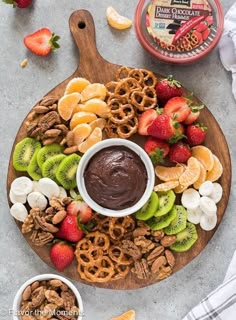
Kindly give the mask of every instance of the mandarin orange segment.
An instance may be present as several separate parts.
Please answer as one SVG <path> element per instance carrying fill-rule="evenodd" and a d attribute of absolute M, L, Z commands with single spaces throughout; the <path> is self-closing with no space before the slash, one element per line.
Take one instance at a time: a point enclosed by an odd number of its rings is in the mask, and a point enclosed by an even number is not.
<path fill-rule="evenodd" d="M 79 146 L 90 134 L 92 131 L 92 129 L 90 125 L 85 123 L 83 123 L 78 125 L 73 129 L 74 137 L 74 141 L 75 145 Z"/>
<path fill-rule="evenodd" d="M 179 182 L 178 180 L 174 181 L 175 180 L 167 182 L 166 182 L 159 184 L 154 187 L 154 191 L 159 192 L 163 192 L 161 191 L 165 192 L 173 189 L 177 187 L 178 185 L 179 187 Z"/>
<path fill-rule="evenodd" d="M 184 186 L 180 184 L 178 186 L 174 188 L 174 191 L 176 194 L 183 193 L 183 191 L 185 191 L 188 187 L 189 186 Z"/>
<path fill-rule="evenodd" d="M 176 180 L 178 180 L 181 175 L 184 171 L 184 167 L 183 166 L 173 167 L 157 166 L 155 169 L 156 176 L 161 180 L 166 182 Z"/>
<path fill-rule="evenodd" d="M 129 28 L 132 24 L 132 20 L 128 19 L 128 18 L 121 15 L 112 7 L 108 7 L 106 13 L 107 20 L 110 26 L 111 26 L 116 29 L 121 30 Z"/>
<path fill-rule="evenodd" d="M 89 124 L 93 131 L 96 127 L 98 127 L 102 130 L 103 130 L 106 124 L 106 120 L 101 118 L 99 118 L 95 120 L 90 123 Z"/>
<path fill-rule="evenodd" d="M 198 159 L 207 171 L 209 171 L 213 168 L 214 162 L 213 154 L 212 153 L 210 149 L 204 146 L 200 145 L 191 148 L 192 156 Z"/>
<path fill-rule="evenodd" d="M 207 173 L 206 180 L 209 180 L 213 182 L 218 180 L 221 176 L 223 172 L 223 168 L 221 163 L 217 156 L 213 155 L 214 163 L 213 168 L 209 171 Z"/>
<path fill-rule="evenodd" d="M 84 111 L 88 112 L 92 112 L 96 114 L 100 117 L 103 118 L 107 118 L 110 112 L 110 109 L 106 103 L 102 100 L 97 98 L 94 98 L 87 101 L 86 101 L 84 105 L 80 105 L 81 110 Z"/>
<path fill-rule="evenodd" d="M 73 110 L 72 115 L 74 115 L 74 114 L 79 112 L 84 110 L 82 110 L 84 105 L 85 104 L 80 103 L 78 104 L 77 104 Z"/>
<path fill-rule="evenodd" d="M 88 138 L 78 146 L 80 147 L 78 148 L 81 153 L 84 153 L 90 148 L 97 143 L 102 140 L 102 130 L 98 127 L 96 127 L 92 132 Z"/>
<path fill-rule="evenodd" d="M 135 320 L 135 312 L 134 310 L 130 310 L 117 317 L 114 317 L 110 320 Z"/>
<path fill-rule="evenodd" d="M 106 88 L 103 84 L 97 83 L 91 83 L 93 84 L 89 84 L 81 93 L 81 101 L 84 102 L 90 99 L 97 98 L 103 100 L 105 99 L 107 93 L 107 89 Z"/>
<path fill-rule="evenodd" d="M 206 170 L 202 164 L 200 163 L 202 162 L 199 162 L 200 166 L 200 174 L 198 180 L 193 184 L 194 188 L 198 190 L 200 187 L 202 183 L 206 181 L 206 174 L 207 174 Z"/>
<path fill-rule="evenodd" d="M 97 119 L 97 116 L 93 113 L 89 112 L 85 112 L 81 111 L 82 112 L 75 113 L 72 118 L 70 123 L 70 127 L 72 131 L 78 124 L 85 123 L 89 123 Z"/>
<path fill-rule="evenodd" d="M 59 100 L 58 105 L 58 111 L 61 118 L 67 121 L 68 120 L 71 118 L 73 111 L 76 106 L 80 101 L 81 100 L 81 96 L 80 93 L 70 93 L 72 94 L 65 95 Z"/>
<path fill-rule="evenodd" d="M 87 79 L 80 77 L 76 78 L 74 78 L 68 82 L 68 83 L 65 90 L 65 94 L 68 94 L 76 92 L 81 93 L 90 83 Z"/>
<path fill-rule="evenodd" d="M 192 157 L 190 157 L 187 162 L 187 167 L 186 169 L 179 178 L 179 183 L 183 186 L 189 186 L 191 185 L 198 180 L 200 173 L 200 166 L 199 162 L 196 158 Z"/>

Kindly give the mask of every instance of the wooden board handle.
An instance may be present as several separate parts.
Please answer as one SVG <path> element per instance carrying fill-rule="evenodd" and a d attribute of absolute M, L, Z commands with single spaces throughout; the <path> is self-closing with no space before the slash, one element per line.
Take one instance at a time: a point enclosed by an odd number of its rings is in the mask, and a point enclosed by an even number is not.
<path fill-rule="evenodd" d="M 89 11 L 85 10 L 79 10 L 72 13 L 70 17 L 69 22 L 70 29 L 74 39 L 79 51 L 80 56 L 79 61 L 79 66 L 77 70 L 79 74 L 81 74 L 85 77 L 87 76 L 89 79 L 89 74 L 91 74 L 91 65 L 95 65 L 94 66 L 96 70 L 96 65 L 99 65 L 101 69 L 103 64 L 107 63 L 102 57 L 98 51 L 96 46 L 96 42 L 94 21 L 92 16 Z M 83 69 L 80 68 L 81 65 Z"/>

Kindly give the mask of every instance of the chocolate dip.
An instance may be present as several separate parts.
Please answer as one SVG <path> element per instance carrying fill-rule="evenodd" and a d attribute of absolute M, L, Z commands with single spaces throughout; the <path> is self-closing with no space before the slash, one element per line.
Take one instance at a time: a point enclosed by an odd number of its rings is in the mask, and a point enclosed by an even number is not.
<path fill-rule="evenodd" d="M 102 149 L 91 158 L 85 170 L 84 175 L 85 186 L 90 197 L 98 204 L 105 208 L 116 210 L 121 210 L 132 206 L 138 202 L 144 193 L 147 185 L 147 172 L 144 164 L 140 157 L 134 152 L 128 148 L 123 146 L 113 146 Z"/>

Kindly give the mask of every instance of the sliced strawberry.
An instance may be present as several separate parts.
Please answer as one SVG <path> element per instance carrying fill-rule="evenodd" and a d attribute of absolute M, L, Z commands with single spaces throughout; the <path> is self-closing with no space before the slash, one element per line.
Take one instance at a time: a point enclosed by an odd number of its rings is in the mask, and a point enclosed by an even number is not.
<path fill-rule="evenodd" d="M 191 110 L 189 106 L 189 101 L 187 98 L 183 97 L 175 97 L 168 100 L 168 101 L 165 105 L 163 111 L 164 114 L 168 114 L 173 119 L 179 122 L 183 122 L 187 117 L 190 114 Z"/>
<path fill-rule="evenodd" d="M 60 37 L 51 32 L 48 28 L 43 28 L 31 34 L 26 36 L 24 39 L 24 43 L 27 48 L 32 52 L 37 55 L 42 56 L 47 56 L 51 51 L 56 49 L 60 47 L 58 43 L 57 42 L 60 38 Z"/>
<path fill-rule="evenodd" d="M 200 111 L 196 112 L 192 112 L 191 110 L 191 112 L 188 116 L 183 122 L 183 123 L 187 125 L 190 124 L 191 124 L 197 120 L 200 115 Z"/>
<path fill-rule="evenodd" d="M 207 127 L 204 126 L 198 123 L 199 124 L 193 124 L 189 125 L 186 129 L 186 133 L 187 141 L 191 147 L 192 146 L 199 145 L 203 143 L 204 141 L 205 140 Z"/>
<path fill-rule="evenodd" d="M 156 111 L 157 110 L 152 109 L 146 110 L 148 111 L 143 112 L 139 119 L 138 128 L 138 133 L 141 135 L 148 135 L 148 131 L 147 133 L 148 128 L 153 122 L 157 117 L 158 115 Z"/>
<path fill-rule="evenodd" d="M 74 258 L 74 250 L 72 246 L 64 242 L 57 242 L 51 247 L 50 254 L 50 258 L 52 262 L 58 271 L 63 271 L 66 267 L 70 265 Z"/>
<path fill-rule="evenodd" d="M 83 201 L 74 200 L 68 205 L 66 210 L 68 214 L 70 214 L 79 217 L 80 221 L 82 224 L 86 223 L 91 219 L 92 215 L 92 209 Z"/>
<path fill-rule="evenodd" d="M 208 37 L 210 34 L 211 30 L 209 28 L 205 30 L 202 34 L 203 40 L 205 41 Z"/>
<path fill-rule="evenodd" d="M 158 116 L 148 128 L 148 134 L 154 137 L 158 138 L 162 140 L 166 140 L 171 138 L 175 132 L 176 130 L 175 126 L 179 125 L 173 120 L 172 119 L 168 114 L 162 114 Z"/>
<path fill-rule="evenodd" d="M 163 162 L 164 158 L 168 155 L 169 151 L 169 145 L 164 141 L 150 136 L 146 141 L 144 147 L 145 151 L 147 152 L 153 163 L 155 165 L 159 163 Z"/>
<path fill-rule="evenodd" d="M 170 149 L 169 156 L 169 160 L 172 162 L 181 163 L 185 163 L 191 156 L 191 151 L 188 145 L 181 142 L 177 142 L 177 143 L 171 146 Z"/>

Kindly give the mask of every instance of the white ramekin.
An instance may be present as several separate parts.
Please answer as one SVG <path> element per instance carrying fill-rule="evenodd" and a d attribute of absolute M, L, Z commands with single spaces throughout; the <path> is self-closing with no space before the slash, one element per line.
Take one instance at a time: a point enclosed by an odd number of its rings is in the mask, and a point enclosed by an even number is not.
<path fill-rule="evenodd" d="M 155 175 L 153 165 L 149 157 L 146 153 L 140 146 L 133 142 L 123 139 L 115 138 L 113 139 L 107 139 L 100 142 L 96 144 L 87 151 L 82 157 L 79 163 L 77 171 L 77 186 L 80 194 L 85 202 L 95 211 L 106 216 L 113 217 L 121 217 L 129 215 L 139 210 L 148 200 L 154 187 L 155 179 Z M 132 207 L 120 210 L 114 210 L 102 207 L 93 200 L 89 195 L 86 189 L 85 185 L 84 176 L 84 172 L 90 160 L 96 153 L 105 148 L 114 146 L 124 146 L 130 149 L 134 152 L 140 157 L 144 164 L 147 172 L 147 184 L 146 189 L 143 195 L 138 202 L 134 205 Z"/>
<path fill-rule="evenodd" d="M 12 312 L 13 316 L 13 320 L 19 320 L 21 319 L 19 315 L 18 314 L 20 309 L 20 305 L 22 297 L 22 295 L 27 286 L 28 286 L 35 282 L 35 281 L 39 281 L 55 279 L 60 280 L 64 283 L 71 289 L 75 296 L 76 297 L 78 306 L 80 310 L 80 314 L 77 320 L 81 320 L 84 319 L 84 315 L 83 304 L 82 299 L 79 292 L 76 287 L 72 284 L 72 282 L 65 278 L 61 276 L 54 274 L 43 274 L 34 277 L 28 280 L 21 286 L 17 292 L 13 302 L 13 308 Z"/>

